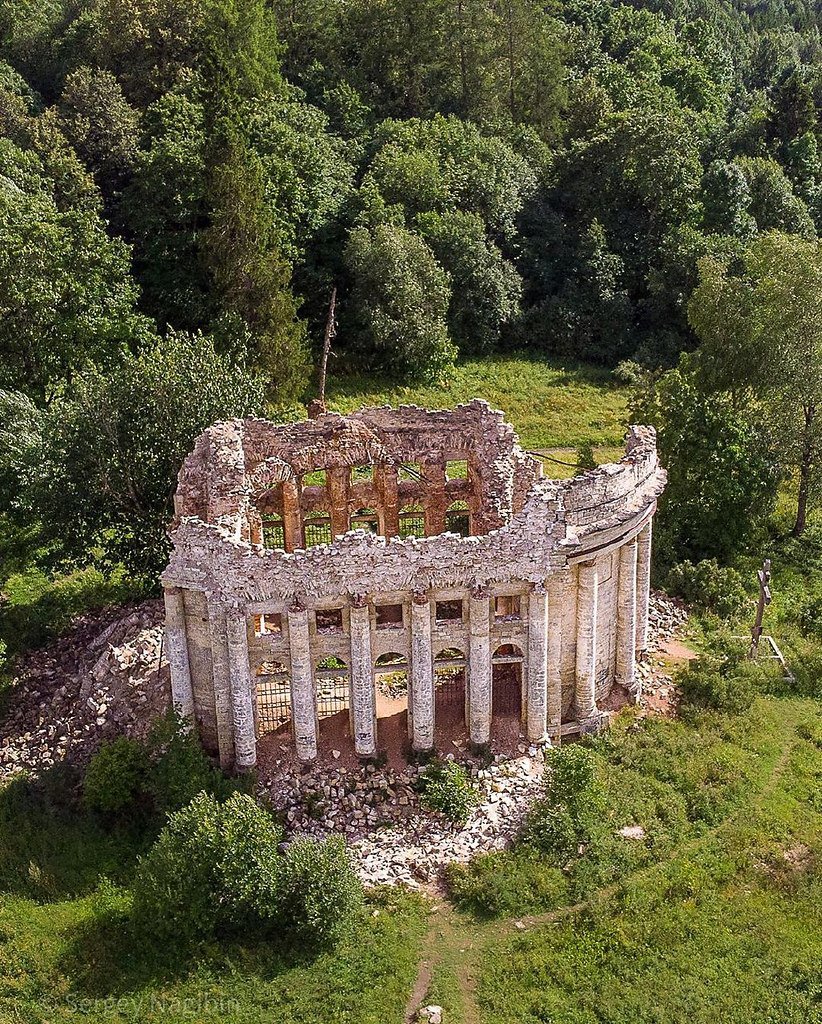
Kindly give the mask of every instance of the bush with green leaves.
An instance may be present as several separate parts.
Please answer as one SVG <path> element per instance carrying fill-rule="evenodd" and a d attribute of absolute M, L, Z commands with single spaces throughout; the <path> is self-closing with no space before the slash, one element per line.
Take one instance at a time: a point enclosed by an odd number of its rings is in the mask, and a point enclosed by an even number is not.
<path fill-rule="evenodd" d="M 121 737 L 102 747 L 92 759 L 87 770 L 84 784 L 86 803 L 91 809 L 122 817 L 139 811 L 150 816 L 152 812 L 161 818 L 187 804 L 199 793 L 205 792 L 223 799 L 236 790 L 247 789 L 253 776 L 230 778 L 213 765 L 201 747 L 196 734 L 173 710 L 154 722 L 145 742 Z"/>
<path fill-rule="evenodd" d="M 328 946 L 335 940 L 351 919 L 362 901 L 362 888 L 348 857 L 344 840 L 337 835 L 321 841 L 310 838 L 297 839 L 288 846 L 279 868 L 276 916 L 293 940 L 304 946 Z"/>
<path fill-rule="evenodd" d="M 146 789 L 158 811 L 164 814 L 181 808 L 202 791 L 219 795 L 224 778 L 218 770 L 212 765 L 199 742 L 195 731 L 187 728 L 181 718 L 172 712 L 155 722 L 147 738 L 146 747 L 149 764 L 145 779 Z"/>
<path fill-rule="evenodd" d="M 771 662 L 754 662 L 746 660 L 742 640 L 731 653 L 715 652 L 701 655 L 689 663 L 679 675 L 677 681 L 682 695 L 684 712 L 707 708 L 734 714 L 740 714 L 748 711 L 759 693 L 772 690 L 779 672 Z"/>
<path fill-rule="evenodd" d="M 144 790 L 148 763 L 146 751 L 142 744 L 135 740 L 121 736 L 102 746 L 92 758 L 87 769 L 83 783 L 84 801 L 91 810 L 115 814 L 133 806 Z"/>
<path fill-rule="evenodd" d="M 202 792 L 185 807 L 171 815 L 151 850 L 140 860 L 134 883 L 134 914 L 138 925 L 162 940 L 190 941 L 213 934 L 217 927 L 232 921 L 231 911 L 220 899 L 225 858 L 222 831 L 224 812 L 217 799 Z M 274 855 L 282 836 L 272 821 L 271 841 Z"/>
<path fill-rule="evenodd" d="M 716 559 L 704 559 L 696 563 L 686 560 L 679 563 L 672 568 L 667 576 L 666 587 L 671 594 L 682 598 L 689 605 L 712 612 L 724 619 L 730 618 L 738 612 L 746 600 L 746 594 L 741 575 L 733 568 L 720 566 Z"/>
<path fill-rule="evenodd" d="M 234 792 L 224 803 L 203 792 L 171 816 L 150 852 L 140 861 L 134 885 L 134 915 L 139 926 L 163 939 L 189 942 L 219 933 L 285 934 L 305 945 L 323 946 L 333 941 L 351 918 L 361 901 L 361 888 L 340 837 L 323 842 L 310 839 L 297 840 L 283 854 L 279 853 L 284 831 L 272 816 L 247 795 Z"/>
<path fill-rule="evenodd" d="M 593 820 L 600 803 L 600 793 L 595 774 L 595 759 L 590 750 L 579 744 L 571 744 L 547 752 L 544 782 L 544 796 L 534 805 L 525 823 L 521 837 L 524 843 L 551 857 L 558 863 L 563 863 L 572 858 L 590 838 Z"/>
<path fill-rule="evenodd" d="M 818 642 L 806 641 L 794 642 L 792 649 L 787 654 L 788 665 L 793 674 L 794 678 L 792 682 L 783 680 L 779 692 L 786 693 L 794 693 L 822 700 L 822 646 Z"/>
<path fill-rule="evenodd" d="M 472 784 L 464 767 L 454 761 L 436 760 L 426 766 L 420 776 L 417 784 L 421 797 L 421 805 L 428 810 L 440 813 L 456 824 L 465 824 L 472 808 L 478 800 L 475 788 Z"/>

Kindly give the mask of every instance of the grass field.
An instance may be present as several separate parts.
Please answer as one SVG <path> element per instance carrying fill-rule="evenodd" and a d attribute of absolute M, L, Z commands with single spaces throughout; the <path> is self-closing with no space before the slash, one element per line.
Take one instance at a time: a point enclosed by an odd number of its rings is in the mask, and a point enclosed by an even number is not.
<path fill-rule="evenodd" d="M 435 386 L 401 387 L 375 376 L 332 378 L 329 383 L 328 405 L 336 411 L 347 412 L 369 405 L 392 404 L 417 404 L 431 408 L 449 408 L 476 398 L 486 399 L 494 408 L 501 409 L 518 432 L 522 445 L 528 449 L 573 447 L 588 443 L 597 446 L 615 446 L 621 443 L 627 422 L 627 389 L 616 384 L 610 372 L 604 369 L 557 359 L 537 358 L 524 354 L 512 353 L 463 362 L 453 371 L 447 383 Z"/>
<path fill-rule="evenodd" d="M 534 855 L 501 854 L 471 868 L 457 904 L 395 893 L 373 897 L 353 933 L 336 951 L 297 963 L 268 945 L 208 944 L 184 956 L 135 942 L 126 923 L 93 891 L 101 873 L 127 883 L 140 843 L 131 836 L 112 836 L 81 814 L 66 815 L 51 799 L 23 800 L 6 790 L 0 803 L 0 1020 L 11 1024 L 96 1021 L 342 1024 L 401 1024 L 417 978 L 417 995 L 445 1006 L 447 1024 L 695 1024 L 808 1024 L 819 1020 L 822 952 L 821 818 L 822 738 L 819 701 L 762 697 L 748 716 L 704 712 L 689 723 L 662 721 L 637 726 L 630 716 L 593 746 L 606 798 L 601 837 L 567 870 L 550 867 Z M 624 824 L 642 824 L 644 840 L 624 840 L 617 832 Z"/>

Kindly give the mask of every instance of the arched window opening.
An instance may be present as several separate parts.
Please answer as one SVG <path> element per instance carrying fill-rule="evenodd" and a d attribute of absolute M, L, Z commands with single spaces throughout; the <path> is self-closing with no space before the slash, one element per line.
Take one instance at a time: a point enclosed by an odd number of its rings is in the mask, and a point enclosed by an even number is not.
<path fill-rule="evenodd" d="M 425 521 L 424 510 L 422 506 L 418 504 L 406 506 L 400 510 L 399 517 L 399 533 L 401 538 L 416 537 L 420 538 L 425 536 Z"/>
<path fill-rule="evenodd" d="M 263 543 L 265 547 L 271 549 L 285 549 L 285 538 L 283 517 L 275 513 L 263 513 L 262 518 Z"/>
<path fill-rule="evenodd" d="M 315 677 L 317 697 L 317 713 L 319 719 L 329 718 L 343 712 L 347 713 L 350 707 L 350 680 L 348 667 L 345 662 L 335 656 L 330 656 L 320 660 L 316 666 Z"/>
<path fill-rule="evenodd" d="M 463 500 L 453 501 L 446 511 L 446 530 L 464 537 L 471 536 L 471 520 L 468 502 Z"/>
<path fill-rule="evenodd" d="M 351 515 L 351 530 L 360 529 L 379 535 L 379 517 L 376 510 L 369 508 L 362 508 L 357 510 Z"/>
<path fill-rule="evenodd" d="M 394 701 L 407 698 L 408 690 L 408 663 L 405 655 L 395 652 L 379 655 L 375 662 L 375 674 L 378 696 Z"/>
<path fill-rule="evenodd" d="M 518 662 L 522 662 L 524 656 L 521 648 L 513 644 L 502 644 L 495 651 L 493 657 L 493 662 L 497 664 L 514 664 Z"/>
<path fill-rule="evenodd" d="M 285 664 L 277 661 L 269 661 L 261 664 L 256 671 L 256 721 L 258 735 L 284 730 L 290 723 L 292 718 L 291 691 L 291 680 Z"/>
<path fill-rule="evenodd" d="M 390 747 L 401 747 L 407 743 L 409 724 L 409 667 L 406 655 L 395 651 L 379 655 L 374 662 L 375 700 L 379 734 L 382 742 Z"/>
<path fill-rule="evenodd" d="M 461 459 L 451 460 L 446 461 L 446 480 L 450 481 L 459 480 L 467 480 L 469 473 L 467 460 Z"/>
<path fill-rule="evenodd" d="M 373 465 L 352 466 L 350 474 L 350 481 L 352 485 L 364 483 L 369 483 L 373 482 Z"/>
<path fill-rule="evenodd" d="M 329 514 L 323 510 L 318 510 L 306 514 L 304 521 L 304 538 L 306 548 L 322 544 L 329 544 L 333 541 L 331 520 Z"/>

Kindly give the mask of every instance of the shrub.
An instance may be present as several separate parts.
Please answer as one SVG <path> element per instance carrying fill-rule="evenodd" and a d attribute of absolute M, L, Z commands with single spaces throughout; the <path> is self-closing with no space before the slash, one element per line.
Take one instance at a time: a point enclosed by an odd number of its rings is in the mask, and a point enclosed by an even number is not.
<path fill-rule="evenodd" d="M 307 838 L 299 839 L 288 846 L 279 873 L 279 885 L 276 908 L 282 923 L 292 938 L 302 944 L 316 947 L 330 945 L 345 927 L 361 904 L 362 890 L 347 853 L 344 840 L 337 835 L 323 841 Z"/>
<path fill-rule="evenodd" d="M 595 776 L 595 760 L 591 751 L 579 744 L 572 744 L 548 752 L 544 780 L 544 798 L 536 803 L 526 819 L 521 838 L 524 843 L 550 856 L 557 862 L 564 862 L 574 856 L 580 845 L 588 842 L 591 833 L 592 817 L 598 808 L 600 795 Z"/>
<path fill-rule="evenodd" d="M 147 756 L 150 763 L 146 779 L 146 787 L 158 811 L 165 813 L 177 810 L 189 803 L 202 790 L 218 796 L 223 776 L 213 766 L 197 740 L 196 733 L 186 728 L 184 721 L 172 710 L 154 723 L 147 740 Z"/>
<path fill-rule="evenodd" d="M 140 742 L 124 737 L 120 737 L 102 746 L 90 761 L 84 780 L 83 786 L 85 803 L 90 809 L 106 813 L 118 813 L 133 805 L 143 788 L 147 766 L 146 752 Z"/>
<path fill-rule="evenodd" d="M 577 467 L 579 471 L 586 471 L 596 469 L 599 465 L 595 456 L 592 443 L 588 442 L 578 446 L 577 451 Z"/>
<path fill-rule="evenodd" d="M 484 916 L 511 916 L 527 912 L 550 909 L 564 904 L 568 897 L 568 883 L 563 873 L 557 868 L 546 865 L 543 859 L 526 848 L 521 848 L 514 853 L 497 851 L 476 856 L 467 864 L 452 863 L 445 868 L 445 878 L 450 897 L 460 907 Z"/>
<path fill-rule="evenodd" d="M 786 683 L 781 684 L 783 692 L 791 692 L 819 699 L 822 698 L 822 647 L 817 643 L 806 642 L 796 644 L 788 657 L 788 664 L 794 675 L 794 684 Z"/>
<path fill-rule="evenodd" d="M 547 751 L 544 783 L 547 798 L 555 802 L 564 804 L 574 811 L 578 811 L 580 805 L 584 800 L 589 799 L 595 785 L 595 764 L 594 757 L 588 749 L 578 744 L 572 744 Z"/>
<path fill-rule="evenodd" d="M 715 559 L 705 559 L 695 564 L 688 560 L 679 563 L 670 570 L 666 582 L 666 587 L 670 593 L 683 599 L 690 605 L 712 612 L 722 618 L 729 618 L 737 613 L 746 600 L 746 594 L 740 574 L 734 569 L 720 566 Z"/>
<path fill-rule="evenodd" d="M 733 714 L 740 714 L 750 709 L 758 693 L 773 689 L 779 671 L 770 662 L 752 662 L 745 660 L 744 653 L 741 649 L 733 655 L 705 654 L 692 661 L 679 675 L 677 680 L 685 704 L 694 707 L 709 708 Z"/>
<path fill-rule="evenodd" d="M 286 933 L 304 944 L 325 945 L 336 937 L 359 903 L 362 891 L 340 838 L 322 842 L 301 839 L 290 846 L 284 856 L 278 852 L 284 833 L 276 821 L 247 795 L 234 793 L 222 804 L 211 794 L 201 793 L 182 809 L 172 814 L 150 852 L 140 861 L 134 885 L 134 911 L 137 924 L 164 940 L 173 939 L 189 942 L 221 932 Z"/>
<path fill-rule="evenodd" d="M 221 921 L 221 906 L 218 898 L 221 888 L 219 880 L 222 853 L 220 837 L 221 807 L 211 795 L 201 793 L 188 805 L 170 816 L 168 822 L 148 854 L 140 860 L 134 884 L 134 911 L 137 922 L 160 939 L 190 940 L 212 934 Z"/>
<path fill-rule="evenodd" d="M 430 763 L 420 775 L 418 783 L 422 806 L 431 811 L 441 813 L 454 823 L 465 824 L 472 808 L 477 801 L 477 795 L 464 767 L 456 762 L 436 760 Z"/>

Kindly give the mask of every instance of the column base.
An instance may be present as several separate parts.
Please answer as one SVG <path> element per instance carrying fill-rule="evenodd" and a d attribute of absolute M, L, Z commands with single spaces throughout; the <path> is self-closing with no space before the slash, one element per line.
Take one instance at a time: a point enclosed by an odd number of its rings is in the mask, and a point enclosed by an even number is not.
<path fill-rule="evenodd" d="M 595 734 L 601 731 L 608 723 L 610 717 L 608 712 L 596 711 L 594 714 L 583 719 L 579 719 L 577 722 L 579 733 L 584 735 L 589 734 Z"/>
<path fill-rule="evenodd" d="M 408 759 L 409 763 L 420 765 L 424 765 L 436 758 L 437 754 L 435 746 L 423 748 L 416 748 L 412 747 L 408 755 Z"/>

